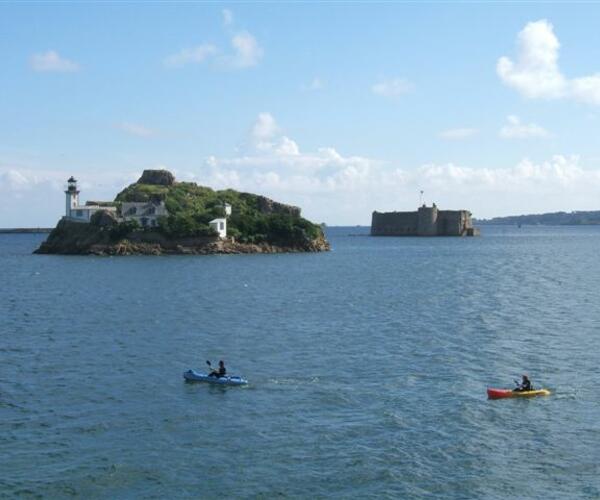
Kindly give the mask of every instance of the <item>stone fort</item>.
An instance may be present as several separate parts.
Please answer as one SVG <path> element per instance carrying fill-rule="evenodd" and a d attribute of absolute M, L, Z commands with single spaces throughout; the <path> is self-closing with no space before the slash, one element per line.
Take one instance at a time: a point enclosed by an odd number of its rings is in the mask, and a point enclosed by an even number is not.
<path fill-rule="evenodd" d="M 374 211 L 372 215 L 371 236 L 474 236 L 479 234 L 472 224 L 471 213 L 466 210 L 439 210 L 435 203 L 429 208 L 425 204 L 413 212 L 380 212 Z"/>

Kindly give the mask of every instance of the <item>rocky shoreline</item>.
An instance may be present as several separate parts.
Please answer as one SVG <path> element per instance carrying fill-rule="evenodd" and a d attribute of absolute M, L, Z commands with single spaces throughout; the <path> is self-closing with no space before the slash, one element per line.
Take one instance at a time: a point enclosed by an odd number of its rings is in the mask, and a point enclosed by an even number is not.
<path fill-rule="evenodd" d="M 118 256 L 139 255 L 199 255 L 222 254 L 246 254 L 259 253 L 263 254 L 284 253 L 315 252 L 330 251 L 330 245 L 324 237 L 320 237 L 308 242 L 295 244 L 249 243 L 236 242 L 232 238 L 222 239 L 217 237 L 167 238 L 157 232 L 143 231 L 134 232 L 126 237 L 113 242 L 108 231 L 93 225 L 74 222 L 63 219 L 34 253 L 41 254 Z"/>
<path fill-rule="evenodd" d="M 324 238 L 320 238 L 308 244 L 300 246 L 282 246 L 265 243 L 253 244 L 240 243 L 227 240 L 212 241 L 194 245 L 186 245 L 175 241 L 168 245 L 157 242 L 123 240 L 114 244 L 107 244 L 99 243 L 84 247 L 75 245 L 68 247 L 43 244 L 33 253 L 40 254 L 86 255 L 106 256 L 159 255 L 201 255 L 224 254 L 260 254 L 322 252 L 330 250 L 330 245 Z"/>

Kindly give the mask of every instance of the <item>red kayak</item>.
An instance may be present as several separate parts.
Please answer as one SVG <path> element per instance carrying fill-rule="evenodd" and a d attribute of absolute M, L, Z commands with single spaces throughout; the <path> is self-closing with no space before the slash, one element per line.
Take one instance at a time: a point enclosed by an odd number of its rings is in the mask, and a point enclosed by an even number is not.
<path fill-rule="evenodd" d="M 515 391 L 508 389 L 487 388 L 487 394 L 489 399 L 496 399 L 509 398 L 522 397 L 543 396 L 550 395 L 550 391 L 546 389 L 538 389 L 527 391 Z"/>

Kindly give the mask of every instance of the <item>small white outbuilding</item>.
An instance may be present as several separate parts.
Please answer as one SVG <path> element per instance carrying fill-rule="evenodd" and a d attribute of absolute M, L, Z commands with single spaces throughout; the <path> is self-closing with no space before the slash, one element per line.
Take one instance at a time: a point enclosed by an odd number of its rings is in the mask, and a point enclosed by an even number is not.
<path fill-rule="evenodd" d="M 225 218 L 215 218 L 209 222 L 209 226 L 218 232 L 220 238 L 226 238 L 227 236 L 227 219 Z"/>

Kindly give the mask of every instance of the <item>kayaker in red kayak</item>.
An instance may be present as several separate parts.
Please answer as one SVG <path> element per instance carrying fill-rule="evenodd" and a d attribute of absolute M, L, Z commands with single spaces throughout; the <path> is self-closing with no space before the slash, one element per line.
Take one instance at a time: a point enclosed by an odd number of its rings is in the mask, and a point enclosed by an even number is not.
<path fill-rule="evenodd" d="M 522 381 L 519 385 L 517 382 L 517 387 L 513 390 L 516 392 L 532 391 L 532 385 L 527 375 L 523 374 L 525 375 L 522 375 Z"/>

